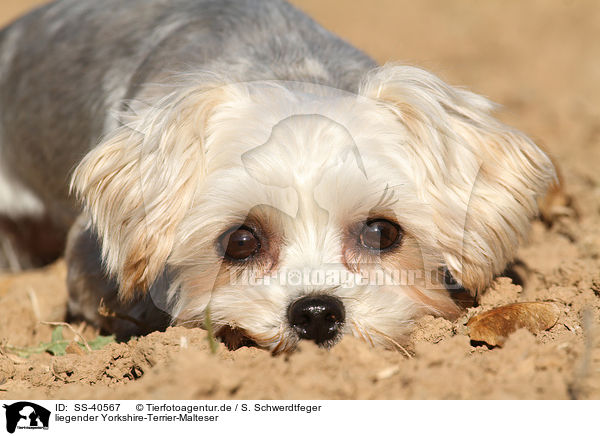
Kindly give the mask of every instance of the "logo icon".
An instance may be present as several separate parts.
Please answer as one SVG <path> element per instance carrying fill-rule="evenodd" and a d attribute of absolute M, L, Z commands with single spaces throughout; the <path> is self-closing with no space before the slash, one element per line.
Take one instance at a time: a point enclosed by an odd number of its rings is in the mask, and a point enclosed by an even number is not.
<path fill-rule="evenodd" d="M 43 407 L 31 402 L 21 401 L 23 402 L 17 402 L 10 405 L 4 405 L 6 416 L 6 428 L 9 433 L 14 433 L 16 429 L 48 429 L 50 416 L 51 412 Z"/>

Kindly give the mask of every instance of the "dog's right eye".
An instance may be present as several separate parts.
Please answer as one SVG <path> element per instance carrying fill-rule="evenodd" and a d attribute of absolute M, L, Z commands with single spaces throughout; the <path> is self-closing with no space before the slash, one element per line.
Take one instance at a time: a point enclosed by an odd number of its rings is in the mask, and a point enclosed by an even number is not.
<path fill-rule="evenodd" d="M 260 241 L 252 230 L 245 226 L 243 226 L 232 231 L 227 232 L 222 236 L 221 241 L 225 257 L 229 259 L 238 261 L 247 259 L 257 253 L 261 246 Z"/>

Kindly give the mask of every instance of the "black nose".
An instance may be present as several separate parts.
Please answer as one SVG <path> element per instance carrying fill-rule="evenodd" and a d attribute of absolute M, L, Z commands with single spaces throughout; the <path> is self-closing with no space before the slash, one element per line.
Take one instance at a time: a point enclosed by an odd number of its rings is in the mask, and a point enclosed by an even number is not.
<path fill-rule="evenodd" d="M 322 344 L 336 337 L 345 319 L 345 312 L 343 304 L 340 300 L 334 297 L 325 295 L 319 296 L 308 296 L 300 298 L 291 304 L 288 309 L 288 319 L 290 324 L 301 338 L 313 340 L 318 344 Z"/>

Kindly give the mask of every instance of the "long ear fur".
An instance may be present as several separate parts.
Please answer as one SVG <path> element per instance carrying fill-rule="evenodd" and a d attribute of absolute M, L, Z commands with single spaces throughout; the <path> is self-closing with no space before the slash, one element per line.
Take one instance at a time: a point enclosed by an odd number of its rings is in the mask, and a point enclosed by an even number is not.
<path fill-rule="evenodd" d="M 190 207 L 195 193 L 205 173 L 205 130 L 209 117 L 220 98 L 219 88 L 208 90 L 195 87 L 174 92 L 152 107 L 147 107 L 137 114 L 129 115 L 130 122 L 119 128 L 102 143 L 86 155 L 73 174 L 71 186 L 82 200 L 101 242 L 103 259 L 108 270 L 118 281 L 120 298 L 130 301 L 138 292 L 144 293 L 163 270 L 174 243 L 176 228 Z"/>
<path fill-rule="evenodd" d="M 408 132 L 407 151 L 412 157 L 418 184 L 422 187 L 424 196 L 434 206 L 439 248 L 452 275 L 466 288 L 474 292 L 485 289 L 495 275 L 503 271 L 508 261 L 513 258 L 519 242 L 527 233 L 530 221 L 537 212 L 536 198 L 544 193 L 555 177 L 554 169 L 549 158 L 523 134 L 504 125 L 490 115 L 492 104 L 484 98 L 464 90 L 451 87 L 433 75 L 418 68 L 390 65 L 373 71 L 365 80 L 361 92 L 365 96 L 373 98 L 396 114 Z"/>

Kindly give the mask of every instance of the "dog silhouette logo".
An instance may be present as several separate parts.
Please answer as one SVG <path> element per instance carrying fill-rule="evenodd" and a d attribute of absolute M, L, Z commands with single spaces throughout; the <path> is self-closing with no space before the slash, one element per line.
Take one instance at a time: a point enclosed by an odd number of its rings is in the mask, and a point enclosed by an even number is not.
<path fill-rule="evenodd" d="M 22 401 L 23 402 L 17 402 L 10 405 L 4 405 L 6 416 L 6 428 L 9 433 L 14 433 L 16 429 L 48 429 L 50 416 L 51 412 L 43 407 L 34 403 Z"/>

